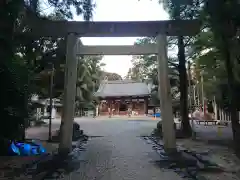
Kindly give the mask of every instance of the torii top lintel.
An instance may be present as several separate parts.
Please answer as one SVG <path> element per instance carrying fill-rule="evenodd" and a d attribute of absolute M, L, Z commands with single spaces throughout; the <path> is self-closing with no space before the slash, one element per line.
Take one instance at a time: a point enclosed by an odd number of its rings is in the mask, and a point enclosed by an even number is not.
<path fill-rule="evenodd" d="M 195 35 L 199 32 L 200 28 L 200 21 L 196 20 L 176 20 L 154 21 L 129 21 L 107 22 L 95 22 L 89 21 L 91 22 L 77 21 L 55 21 L 39 19 L 38 20 L 29 20 L 28 22 L 30 29 L 30 33 L 32 36 L 53 37 L 63 37 L 70 33 L 74 33 L 81 37 L 152 37 L 156 36 L 161 33 L 170 36 L 175 36 L 179 35 L 186 36 L 191 36 Z"/>

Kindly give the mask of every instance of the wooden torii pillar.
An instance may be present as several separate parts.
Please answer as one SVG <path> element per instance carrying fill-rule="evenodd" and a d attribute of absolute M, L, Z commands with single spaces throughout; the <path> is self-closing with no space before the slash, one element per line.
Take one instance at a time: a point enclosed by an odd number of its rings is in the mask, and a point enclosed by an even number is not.
<path fill-rule="evenodd" d="M 77 75 L 76 67 L 77 68 L 76 55 L 134 55 L 157 54 L 158 58 L 158 66 L 159 88 L 161 103 L 163 127 L 163 137 L 165 149 L 170 152 L 176 150 L 175 134 L 172 110 L 172 101 L 170 91 L 170 85 L 168 77 L 168 70 L 167 43 L 166 36 L 189 36 L 197 34 L 200 28 L 200 22 L 196 20 L 178 20 L 156 21 L 130 22 L 87 22 L 65 21 L 54 21 L 39 19 L 29 19 L 28 25 L 32 33 L 25 34 L 40 37 L 67 37 L 67 48 L 65 74 L 64 96 L 63 109 L 63 114 L 62 118 L 63 124 L 61 135 L 62 136 L 59 148 L 59 152 L 64 153 L 71 151 L 72 145 L 71 146 L 72 138 L 72 130 L 74 115 L 76 81 Z M 157 37 L 157 45 L 149 45 L 141 46 L 143 45 L 123 46 L 84 46 L 80 43 L 77 44 L 77 37 Z"/>

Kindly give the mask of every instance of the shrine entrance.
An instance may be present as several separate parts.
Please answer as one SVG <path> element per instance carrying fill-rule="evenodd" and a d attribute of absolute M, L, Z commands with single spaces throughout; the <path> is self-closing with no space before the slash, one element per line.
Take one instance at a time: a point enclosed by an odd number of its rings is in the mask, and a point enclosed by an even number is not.
<path fill-rule="evenodd" d="M 61 138 L 59 148 L 60 152 L 65 153 L 70 152 L 72 145 L 72 137 L 74 113 L 76 86 L 77 72 L 77 56 L 92 55 L 135 55 L 156 54 L 158 58 L 158 68 L 159 90 L 161 102 L 162 121 L 164 146 L 166 150 L 172 151 L 176 150 L 175 134 L 172 107 L 172 100 L 170 90 L 170 85 L 168 77 L 168 67 L 167 44 L 167 36 L 189 36 L 197 34 L 200 28 L 200 23 L 196 20 L 178 20 L 156 21 L 134 22 L 85 22 L 63 21 L 53 21 L 42 19 L 29 19 L 29 27 L 31 31 L 31 35 L 41 37 L 55 37 L 59 38 L 66 37 L 67 43 L 66 56 L 65 77 L 64 92 L 63 113 L 62 117 L 63 125 L 61 128 Z M 80 37 L 156 37 L 158 44 L 123 46 L 84 46 L 81 42 Z"/>
<path fill-rule="evenodd" d="M 122 111 L 127 111 L 128 107 L 128 106 L 126 102 L 121 102 L 119 106 L 119 109 L 120 113 Z"/>
<path fill-rule="evenodd" d="M 128 116 L 135 115 L 147 115 L 148 113 L 148 103 L 150 96 L 149 88 L 148 87 L 145 83 L 137 81 L 127 79 L 123 80 L 109 81 L 105 78 L 101 83 L 99 88 L 98 89 L 94 94 L 94 96 L 98 98 L 100 102 L 97 107 L 98 108 L 99 106 L 99 111 L 97 110 L 95 111 L 99 112 L 99 116 L 107 116 L 111 117 L 115 115 L 121 116 L 122 115 Z"/>

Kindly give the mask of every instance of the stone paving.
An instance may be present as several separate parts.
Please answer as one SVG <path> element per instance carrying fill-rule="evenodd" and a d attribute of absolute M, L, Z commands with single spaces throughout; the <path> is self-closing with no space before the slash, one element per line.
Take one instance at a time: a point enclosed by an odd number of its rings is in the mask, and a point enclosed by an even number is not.
<path fill-rule="evenodd" d="M 83 180 L 127 180 L 131 179 L 135 180 L 149 180 L 153 179 L 170 180 L 178 180 L 182 179 L 178 174 L 172 171 L 161 168 L 155 163 L 159 160 L 159 156 L 151 146 L 139 137 L 149 135 L 155 127 L 158 121 L 150 119 L 145 120 L 143 119 L 128 119 L 122 120 L 117 118 L 111 119 L 112 118 L 103 119 L 85 118 L 87 119 L 79 118 L 75 118 L 75 121 L 79 123 L 85 134 L 89 135 L 91 140 L 85 145 L 86 151 L 80 151 L 76 161 L 70 165 L 72 170 L 69 170 L 62 179 Z M 46 177 L 43 179 L 61 179 L 56 177 L 57 172 L 51 172 L 50 177 Z M 59 122 L 54 122 L 53 125 L 54 129 L 59 127 Z M 199 130 L 204 131 L 208 129 L 200 128 Z"/>
<path fill-rule="evenodd" d="M 108 180 L 125 180 L 129 179 L 144 180 L 149 179 L 147 180 L 163 179 L 161 180 L 173 179 L 177 180 L 181 178 L 174 173 L 160 170 L 154 163 L 157 157 L 154 157 L 154 153 L 150 147 L 145 144 L 141 139 L 121 136 L 123 137 L 111 137 L 95 138 L 88 143 L 87 147 L 87 151 L 84 159 L 85 161 L 81 167 L 77 171 L 72 173 L 71 176 L 72 179 L 91 180 L 101 180 L 99 179 Z"/>
<path fill-rule="evenodd" d="M 86 147 L 86 151 L 82 155 L 81 161 L 79 161 L 79 168 L 68 175 L 63 179 L 80 180 L 78 179 L 85 180 L 156 180 L 180 180 L 181 178 L 175 172 L 160 169 L 155 163 L 159 157 L 155 151 L 139 137 L 143 134 L 151 133 L 152 128 L 156 125 L 155 123 L 132 121 L 115 121 L 109 122 L 101 122 L 91 123 L 91 122 L 81 125 L 87 134 L 91 137 Z"/>

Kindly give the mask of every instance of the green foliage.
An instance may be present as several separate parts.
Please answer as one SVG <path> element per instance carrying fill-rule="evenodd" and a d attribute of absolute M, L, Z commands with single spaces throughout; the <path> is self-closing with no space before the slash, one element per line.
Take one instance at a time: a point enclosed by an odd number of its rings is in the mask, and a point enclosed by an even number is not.
<path fill-rule="evenodd" d="M 1 79 L 3 79 L 2 84 L 1 93 L 1 115 L 2 119 L 6 121 L 0 128 L 0 132 L 1 132 L 0 136 L 4 138 L 19 139 L 22 134 L 20 126 L 24 125 L 25 121 L 28 117 L 28 113 L 27 109 L 28 95 L 29 87 L 27 83 L 28 70 L 20 60 L 17 56 L 10 61 L 6 62 L 5 67 L 1 67 Z"/>
<path fill-rule="evenodd" d="M 24 20 L 25 19 L 24 14 L 43 17 L 51 19 L 68 19 L 72 18 L 74 8 L 78 15 L 83 15 L 84 20 L 90 20 L 92 16 L 92 11 L 94 6 L 91 0 L 69 0 L 65 1 L 55 0 L 50 0 L 46 2 L 51 7 L 52 13 L 48 16 L 44 14 L 44 10 L 39 0 L 30 0 L 28 1 L 18 0 L 2 2 L 0 8 L 1 13 L 0 16 L 1 21 L 6 24 L 0 28 L 1 39 L 0 44 L 0 54 L 1 58 L 0 71 L 0 76 L 2 81 L 0 110 L 1 117 L 4 121 L 1 126 L 0 131 L 0 136 L 6 138 L 14 139 L 24 137 L 24 130 L 19 127 L 25 124 L 28 118 L 29 108 L 29 97 L 33 94 L 38 93 L 45 97 L 48 93 L 48 78 L 47 71 L 49 64 L 54 63 L 57 74 L 61 77 L 61 65 L 65 60 L 65 40 L 63 39 L 40 38 L 35 40 L 24 37 L 15 36 L 15 31 L 21 31 L 26 29 L 27 25 Z"/>
<path fill-rule="evenodd" d="M 94 107 L 94 102 L 97 101 L 97 100 L 93 94 L 97 89 L 100 83 L 101 69 L 102 63 L 101 65 L 102 56 L 87 56 L 79 59 L 78 64 L 78 74 L 77 83 L 76 102 L 76 111 L 78 111 L 83 108 L 90 108 Z"/>
<path fill-rule="evenodd" d="M 93 14 L 92 13 L 95 6 L 93 3 L 93 0 L 63 0 L 65 1 L 59 0 L 48 0 L 49 7 L 50 6 L 51 6 L 55 8 L 55 12 L 59 13 L 70 19 L 74 18 L 73 17 L 73 13 L 72 9 L 75 9 L 75 13 L 78 15 L 83 15 L 83 17 L 85 20 L 89 20 L 91 19 Z M 39 0 L 35 0 L 33 1 L 38 1 L 39 3 Z"/>
<path fill-rule="evenodd" d="M 137 56 L 133 57 L 132 61 L 133 67 L 129 69 L 128 73 L 126 77 L 127 78 L 139 81 L 150 83 L 153 85 L 151 97 L 151 100 L 153 104 L 158 105 L 160 101 L 158 93 L 158 75 L 157 64 L 158 64 L 156 55 L 139 55 L 141 56 Z M 177 98 L 179 97 L 175 96 L 178 92 L 179 82 L 179 74 L 177 68 L 177 62 L 176 58 L 170 57 L 168 62 L 169 66 L 169 77 L 171 86 L 173 90 L 172 89 L 173 95 L 173 99 Z M 156 40 L 153 38 L 141 38 L 143 39 L 138 39 L 135 44 L 142 44 L 140 45 L 147 44 L 156 44 Z M 172 42 L 172 38 L 168 40 Z"/>
<path fill-rule="evenodd" d="M 102 71 L 101 74 L 101 79 L 103 79 L 107 77 L 107 78 L 109 81 L 122 80 L 122 78 L 119 74 L 115 73 L 113 73 Z"/>
<path fill-rule="evenodd" d="M 240 4 L 238 0 L 204 0 L 203 12 L 205 13 L 205 19 L 206 27 L 208 27 L 207 31 L 211 31 L 213 35 L 212 43 L 214 48 L 210 49 L 212 50 L 207 53 L 211 54 L 215 54 L 215 66 L 218 73 L 225 71 L 227 76 L 226 77 L 227 81 L 220 75 L 216 81 L 218 86 L 217 92 L 221 91 L 220 92 L 221 96 L 220 101 L 220 105 L 230 111 L 231 115 L 231 119 L 233 134 L 234 146 L 236 154 L 240 157 L 240 147 L 239 143 L 240 139 L 240 127 L 238 114 L 237 109 L 238 111 L 240 105 L 238 101 L 239 97 L 240 84 L 239 79 L 239 59 L 240 55 L 239 50 L 240 45 L 239 40 L 239 34 L 240 14 L 239 10 Z"/>
<path fill-rule="evenodd" d="M 236 12 L 236 7 L 238 7 L 236 1 L 232 1 L 229 5 L 227 1 L 204 1 L 201 11 L 203 23 L 203 29 L 194 41 L 191 47 L 191 52 L 192 59 L 195 64 L 196 68 L 196 81 L 200 81 L 199 71 L 202 71 L 204 80 L 204 90 L 208 99 L 213 99 L 215 95 L 215 97 L 217 102 L 219 106 L 225 109 L 230 105 L 229 99 L 230 95 L 228 89 L 228 76 L 226 66 L 226 49 L 231 49 L 231 53 L 233 58 L 230 60 L 233 62 L 234 70 L 233 68 L 234 77 L 235 91 L 239 91 L 238 90 L 240 86 L 239 82 L 239 69 L 238 56 L 239 52 L 235 49 L 238 49 L 239 45 L 236 35 L 237 30 L 235 27 L 234 23 L 238 23 L 238 12 Z M 228 38 L 232 38 L 233 41 L 229 44 L 229 42 L 223 42 L 224 36 L 228 36 Z M 231 25 L 227 23 L 231 22 L 233 23 L 233 29 L 231 29 Z M 237 101 L 237 108 L 240 108 L 240 105 Z"/>
<path fill-rule="evenodd" d="M 187 57 L 186 56 L 188 53 L 188 49 L 191 44 L 193 40 L 191 37 L 187 37 L 179 36 L 175 39 L 177 39 L 177 43 L 178 53 L 177 52 L 178 60 L 178 65 L 179 77 L 180 103 L 181 103 L 180 110 L 180 114 L 181 118 L 182 126 L 181 125 L 183 132 L 187 135 L 191 135 L 191 128 L 189 122 L 188 113 L 189 115 L 188 106 L 189 108 L 188 101 L 188 91 L 187 87 L 188 81 L 187 73 L 186 64 Z M 199 9 L 201 9 L 201 1 L 197 0 L 193 0 L 189 1 L 187 0 L 163 0 L 161 1 L 160 1 L 169 14 L 170 15 L 170 19 L 177 20 L 190 20 L 201 17 L 200 16 Z"/>

